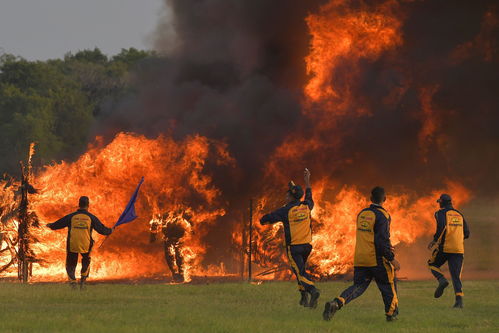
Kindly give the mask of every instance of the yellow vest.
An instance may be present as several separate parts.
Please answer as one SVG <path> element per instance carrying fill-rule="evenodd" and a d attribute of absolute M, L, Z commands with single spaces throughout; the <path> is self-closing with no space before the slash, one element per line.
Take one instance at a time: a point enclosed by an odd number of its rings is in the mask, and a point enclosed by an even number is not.
<path fill-rule="evenodd" d="M 374 228 L 376 216 L 373 210 L 364 210 L 357 216 L 356 231 L 356 240 L 354 260 L 354 266 L 372 267 L 377 266 L 376 253 L 374 238 Z"/>
<path fill-rule="evenodd" d="M 69 251 L 76 253 L 88 253 L 90 249 L 91 235 L 91 219 L 88 215 L 84 214 L 77 214 L 72 216 L 70 224 Z"/>
<path fill-rule="evenodd" d="M 445 240 L 443 246 L 443 252 L 448 253 L 455 253 L 464 254 L 464 219 L 462 215 L 458 212 L 451 209 L 446 212 L 446 221 Z"/>
<path fill-rule="evenodd" d="M 301 244 L 306 244 L 312 241 L 310 210 L 307 204 L 301 204 L 291 208 L 288 213 L 289 228 L 290 236 L 291 240 L 290 245 Z"/>

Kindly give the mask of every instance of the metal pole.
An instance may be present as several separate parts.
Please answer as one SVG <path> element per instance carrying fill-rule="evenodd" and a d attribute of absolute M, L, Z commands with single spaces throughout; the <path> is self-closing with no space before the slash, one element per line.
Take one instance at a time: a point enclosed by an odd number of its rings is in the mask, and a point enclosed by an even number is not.
<path fill-rule="evenodd" d="M 254 200 L 250 199 L 249 206 L 249 238 L 248 267 L 248 279 L 250 283 L 252 280 L 252 245 L 253 247 L 252 240 L 252 233 L 253 225 L 252 227 L 253 219 L 253 201 Z"/>

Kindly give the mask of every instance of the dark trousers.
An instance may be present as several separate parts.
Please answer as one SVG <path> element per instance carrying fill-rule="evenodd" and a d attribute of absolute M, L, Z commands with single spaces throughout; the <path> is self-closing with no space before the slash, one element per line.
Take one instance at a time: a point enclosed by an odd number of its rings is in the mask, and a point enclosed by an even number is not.
<path fill-rule="evenodd" d="M 311 277 L 306 271 L 306 266 L 307 260 L 312 250 L 312 244 L 301 244 L 299 245 L 295 245 L 287 246 L 287 253 L 290 264 L 293 272 L 297 278 L 299 290 L 302 291 L 312 292 L 316 289 Z"/>
<path fill-rule="evenodd" d="M 68 250 L 66 260 L 66 269 L 69 279 L 72 281 L 76 280 L 75 274 L 76 268 L 78 261 L 78 253 L 70 252 Z M 91 261 L 90 252 L 88 253 L 82 253 L 81 256 L 82 257 L 81 264 L 81 278 L 86 279 L 89 274 L 90 263 Z"/>
<path fill-rule="evenodd" d="M 345 305 L 363 294 L 370 284 L 373 277 L 381 293 L 385 307 L 385 313 L 390 316 L 398 312 L 398 301 L 396 285 L 393 266 L 388 262 L 383 260 L 384 262 L 374 267 L 354 267 L 354 284 L 342 292 L 338 299 Z"/>
<path fill-rule="evenodd" d="M 456 296 L 463 296 L 461 277 L 461 274 L 463 265 L 464 255 L 462 254 L 450 253 L 446 253 L 437 248 L 433 252 L 432 257 L 428 260 L 428 264 L 431 271 L 437 280 L 440 280 L 445 278 L 440 268 L 446 262 L 448 262 L 449 269 L 451 276 L 454 289 Z"/>

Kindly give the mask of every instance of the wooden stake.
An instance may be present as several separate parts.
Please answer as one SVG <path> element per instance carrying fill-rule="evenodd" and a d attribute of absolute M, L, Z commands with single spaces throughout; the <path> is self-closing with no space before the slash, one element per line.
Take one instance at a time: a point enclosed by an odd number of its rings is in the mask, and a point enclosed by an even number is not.
<path fill-rule="evenodd" d="M 18 242 L 18 251 L 17 255 L 18 263 L 18 277 L 23 283 L 27 283 L 32 272 L 33 253 L 30 248 L 30 223 L 28 195 L 32 188 L 30 184 L 32 173 L 31 167 L 35 144 L 31 142 L 29 149 L 28 157 L 26 166 L 21 160 L 20 164 L 21 170 L 21 199 L 19 209 Z"/>
<path fill-rule="evenodd" d="M 249 206 L 249 242 L 248 263 L 248 281 L 251 282 L 252 280 L 252 251 L 253 243 L 252 245 L 253 219 L 253 201 L 254 200 L 250 199 Z"/>
<path fill-rule="evenodd" d="M 19 209 L 18 239 L 18 279 L 24 283 L 28 282 L 29 269 L 28 268 L 29 262 L 28 264 L 29 242 L 29 228 L 28 205 L 28 173 L 22 162 L 21 162 L 22 181 L 21 179 L 21 199 Z"/>

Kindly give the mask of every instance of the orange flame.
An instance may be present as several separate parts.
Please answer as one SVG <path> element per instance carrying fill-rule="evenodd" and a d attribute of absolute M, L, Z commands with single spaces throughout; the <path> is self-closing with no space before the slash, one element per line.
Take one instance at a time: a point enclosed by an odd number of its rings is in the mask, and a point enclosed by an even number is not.
<path fill-rule="evenodd" d="M 106 146 L 100 138 L 74 163 L 64 162 L 48 166 L 34 176 L 34 185 L 40 193 L 31 197 L 31 207 L 43 222 L 51 222 L 74 210 L 79 196 L 88 195 L 91 201 L 90 210 L 110 227 L 117 219 L 139 179 L 146 176 L 137 204 L 138 220 L 118 228 L 105 245 L 93 253 L 92 276 L 100 279 L 141 278 L 166 272 L 161 245 L 149 243 L 149 223 L 158 215 L 182 210 L 192 215 L 182 251 L 186 264 L 187 278 L 196 274 L 229 275 L 224 264 L 203 267 L 203 258 L 209 245 L 203 242 L 203 236 L 226 212 L 226 205 L 221 192 L 205 169 L 207 160 L 221 166 L 234 166 L 235 162 L 228 152 L 226 144 L 197 135 L 178 142 L 164 135 L 152 140 L 140 135 L 121 133 Z M 342 145 L 342 128 L 338 125 L 341 118 L 371 116 L 373 111 L 356 102 L 352 87 L 361 74 L 361 63 L 375 61 L 403 44 L 398 0 L 387 0 L 368 5 L 363 2 L 355 6 L 345 0 L 331 0 L 316 13 L 306 17 L 311 36 L 310 53 L 305 59 L 309 80 L 304 87 L 303 112 L 315 130 L 308 137 L 299 129 L 274 151 L 267 164 L 263 188 L 256 205 L 255 218 L 274 207 L 276 186 L 284 189 L 292 170 L 308 166 L 313 173 L 320 166 L 323 172 L 312 184 L 316 206 L 312 213 L 314 252 L 309 261 L 316 276 L 330 277 L 348 272 L 352 268 L 355 237 L 355 219 L 358 212 L 369 204 L 367 196 L 355 185 L 348 185 L 326 174 L 323 166 L 332 159 L 324 154 L 331 154 Z M 446 188 L 428 188 L 422 195 L 400 186 L 394 194 L 389 192 L 386 207 L 392 217 L 391 233 L 393 245 L 403 242 L 409 244 L 434 230 L 433 213 L 436 208 L 435 200 L 441 192 L 451 192 L 458 206 L 470 198 L 471 192 L 458 183 L 448 180 Z M 34 278 L 40 280 L 65 280 L 64 260 L 66 235 L 64 231 L 53 232 L 43 227 L 33 232 L 39 241 L 33 246 L 41 263 L 34 264 Z M 263 227 L 254 222 L 254 259 L 260 269 L 279 266 L 285 260 L 281 226 Z M 418 139 L 424 156 L 439 126 L 432 99 L 439 86 L 420 89 L 422 127 Z M 2 206 L 14 206 L 15 198 L 5 190 L 5 184 L 0 183 L 0 218 L 6 214 Z M 244 248 L 241 228 L 234 225 L 233 242 Z M 456 51 L 456 62 L 466 57 L 473 46 L 465 45 Z M 289 271 L 277 270 L 266 277 L 281 278 L 289 275 Z M 3 234 L 15 229 L 15 219 L 10 219 L 11 227 L 1 224 Z M 487 34 L 495 18 L 482 28 Z M 349 166 L 351 160 L 333 162 Z M 103 239 L 97 236 L 96 245 Z M 477 45 L 485 44 L 479 38 Z M 395 97 L 401 91 L 393 91 Z M 487 54 L 487 45 L 482 45 Z"/>
<path fill-rule="evenodd" d="M 360 74 L 360 61 L 373 61 L 402 44 L 401 22 L 397 1 L 383 1 L 371 6 L 361 4 L 355 8 L 347 1 L 331 0 L 316 13 L 309 16 L 307 21 L 311 36 L 310 53 L 305 59 L 310 80 L 305 86 L 304 114 L 312 120 L 314 132 L 306 137 L 299 131 L 290 135 L 274 153 L 266 168 L 267 183 L 285 185 L 289 172 L 307 166 L 314 172 L 314 165 L 321 165 L 332 159 L 324 153 L 333 154 L 342 144 L 343 129 L 339 125 L 340 118 L 350 116 L 371 116 L 372 111 L 359 106 L 351 92 L 351 88 Z M 368 196 L 353 185 L 343 185 L 341 181 L 327 177 L 313 183 L 313 192 L 316 205 L 312 213 L 314 221 L 313 252 L 309 262 L 316 276 L 329 277 L 348 272 L 352 268 L 355 237 L 355 219 L 358 212 L 369 205 Z M 406 188 L 399 188 L 399 193 L 390 193 L 386 206 L 392 217 L 391 236 L 393 245 L 403 242 L 410 245 L 419 237 L 430 234 L 434 231 L 434 212 L 438 207 L 435 201 L 442 192 L 452 193 L 458 205 L 470 199 L 470 192 L 460 184 L 448 180 L 446 188 L 430 188 L 422 195 Z M 256 242 L 263 253 L 256 256 L 257 261 L 263 266 L 275 265 L 284 259 L 280 229 L 275 226 L 271 228 L 258 226 L 259 233 Z M 437 87 L 421 89 L 422 113 L 422 129 L 418 137 L 423 155 L 427 153 L 427 146 L 433 139 L 439 125 L 432 106 L 432 99 Z M 260 214 L 272 208 L 270 194 L 259 201 L 258 209 Z M 350 164 L 348 160 L 336 161 L 337 164 Z"/>
<path fill-rule="evenodd" d="M 104 146 L 101 139 L 74 163 L 64 162 L 45 167 L 36 177 L 34 184 L 40 194 L 31 196 L 31 208 L 37 213 L 42 224 L 53 221 L 75 210 L 80 195 L 88 195 L 91 200 L 90 210 L 108 226 L 112 226 L 125 206 L 138 180 L 144 175 L 146 179 L 135 207 L 140 217 L 131 224 L 120 226 L 101 249 L 93 249 L 92 276 L 98 278 L 136 278 L 166 272 L 162 257 L 162 247 L 157 244 L 148 244 L 149 220 L 153 212 L 169 212 L 180 207 L 188 211 L 195 211 L 192 221 L 196 238 L 190 237 L 186 242 L 187 246 L 183 251 L 186 258 L 186 264 L 197 272 L 204 272 L 199 263 L 204 252 L 199 240 L 204 233 L 203 225 L 213 223 L 217 217 L 223 216 L 225 212 L 217 201 L 221 193 L 212 183 L 211 177 L 204 173 L 205 161 L 210 158 L 222 165 L 231 165 L 233 161 L 226 151 L 224 144 L 199 136 L 190 137 L 181 142 L 162 136 L 155 139 L 148 139 L 143 136 L 121 133 L 108 145 Z M 33 274 L 36 280 L 65 279 L 64 266 L 66 231 L 54 232 L 44 227 L 33 230 L 38 241 L 33 246 L 37 256 L 43 262 L 34 265 Z M 98 245 L 102 238 L 94 232 Z M 197 199 L 191 200 L 194 195 Z"/>
<path fill-rule="evenodd" d="M 305 87 L 305 93 L 310 102 L 325 102 L 331 105 L 326 110 L 339 115 L 345 112 L 348 102 L 351 98 L 347 84 L 342 89 L 339 84 L 335 84 L 335 75 L 341 68 L 341 64 L 346 61 L 355 63 L 362 59 L 374 60 L 384 52 L 401 44 L 400 28 L 401 24 L 400 20 L 396 17 L 394 12 L 397 6 L 396 1 L 387 1 L 380 5 L 373 11 L 363 8 L 354 10 L 347 7 L 348 1 L 334 0 L 320 8 L 319 13 L 310 15 L 306 20 L 312 37 L 310 49 L 310 54 L 306 57 L 307 71 L 311 78 Z M 356 76 L 355 71 L 358 67 L 348 67 L 352 81 Z"/>

